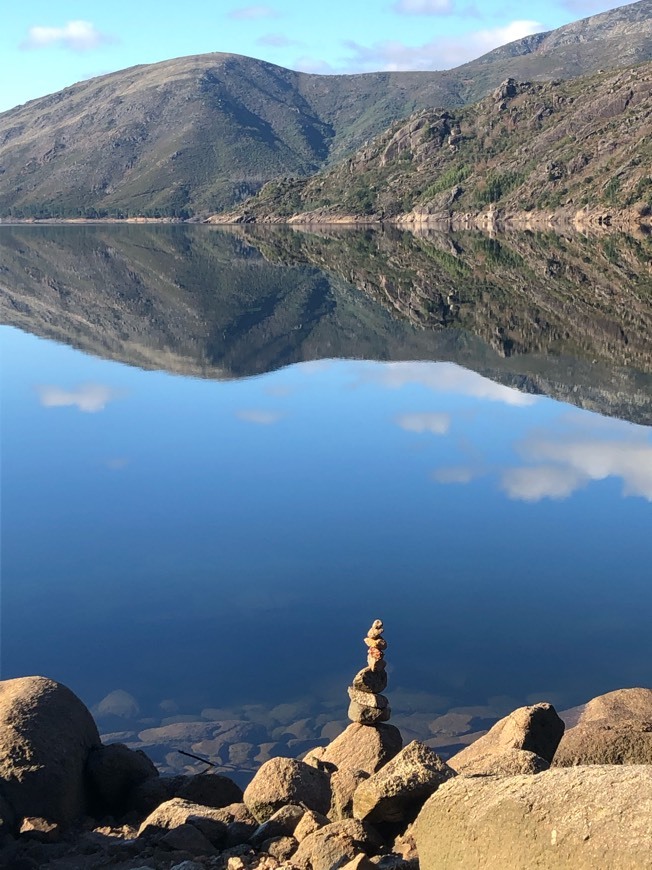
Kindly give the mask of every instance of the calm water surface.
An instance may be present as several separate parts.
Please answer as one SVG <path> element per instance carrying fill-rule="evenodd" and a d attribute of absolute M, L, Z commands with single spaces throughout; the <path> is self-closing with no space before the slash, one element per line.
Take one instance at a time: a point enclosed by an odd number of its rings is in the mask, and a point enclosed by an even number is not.
<path fill-rule="evenodd" d="M 389 693 L 398 723 L 417 734 L 438 735 L 431 723 L 453 709 L 489 719 L 523 703 L 548 699 L 563 709 L 617 687 L 650 684 L 652 429 L 502 383 L 450 361 L 396 359 L 403 334 L 395 332 L 383 352 L 390 360 L 328 358 L 321 345 L 297 353 L 307 359 L 247 378 L 217 367 L 216 343 L 233 346 L 233 332 L 203 312 L 196 319 L 212 342 L 190 352 L 147 301 L 147 281 L 125 254 L 123 267 L 138 277 L 129 292 L 91 278 L 105 254 L 108 230 L 85 241 L 86 268 L 71 241 L 27 227 L 13 235 L 0 277 L 3 295 L 2 360 L 2 677 L 41 673 L 67 683 L 91 706 L 118 688 L 134 697 L 139 709 L 110 710 L 105 730 L 139 729 L 180 720 L 201 720 L 200 710 L 217 708 L 243 720 L 283 703 L 294 705 L 285 719 L 318 718 L 302 737 L 316 737 L 329 718 L 344 718 L 347 682 L 365 662 L 361 638 L 374 617 L 386 622 L 390 671 Z M 295 342 L 307 314 L 273 328 L 269 310 L 256 335 L 240 331 L 241 350 L 253 371 L 271 342 Z M 333 274 L 275 263 L 272 288 L 299 279 L 335 293 Z M 93 281 L 87 292 L 108 294 L 123 321 L 75 306 L 75 282 Z M 227 249 L 231 266 L 268 268 L 258 252 Z M 141 337 L 123 312 L 140 291 Z M 251 323 L 252 298 L 228 322 Z M 414 329 L 411 339 L 422 349 L 437 333 Z M 641 380 L 631 406 L 640 408 L 648 381 Z M 372 306 L 358 290 L 348 289 L 357 306 Z M 59 244 L 47 274 L 43 251 Z M 35 273 L 19 282 L 30 257 Z M 371 309 L 363 308 L 357 322 L 369 322 Z M 211 272 L 195 280 L 213 286 Z M 384 309 L 379 322 L 394 323 Z"/>

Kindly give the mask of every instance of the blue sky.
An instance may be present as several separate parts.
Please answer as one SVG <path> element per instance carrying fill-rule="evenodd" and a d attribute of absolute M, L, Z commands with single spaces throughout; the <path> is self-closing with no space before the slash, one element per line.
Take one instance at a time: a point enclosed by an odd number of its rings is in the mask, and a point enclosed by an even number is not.
<path fill-rule="evenodd" d="M 194 0 L 189 4 L 159 0 L 114 0 L 110 3 L 91 3 L 86 0 L 32 0 L 28 3 L 7 3 L 3 9 L 0 47 L 4 67 L 0 88 L 0 112 L 83 79 L 138 64 L 212 51 L 224 51 L 252 56 L 295 69 L 323 73 L 372 71 L 382 69 L 444 69 L 472 59 L 497 46 L 537 31 L 552 29 L 569 22 L 623 4 L 609 0 L 534 0 L 526 5 L 510 0 L 366 0 L 331 0 L 324 8 L 295 0 Z"/>

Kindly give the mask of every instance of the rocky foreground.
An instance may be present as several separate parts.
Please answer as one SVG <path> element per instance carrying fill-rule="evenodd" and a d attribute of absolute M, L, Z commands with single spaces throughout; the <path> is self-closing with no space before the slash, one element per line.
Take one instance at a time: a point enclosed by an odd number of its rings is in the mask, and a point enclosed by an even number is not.
<path fill-rule="evenodd" d="M 594 699 L 580 709 L 568 731 L 553 706 L 544 702 L 515 710 L 469 746 L 445 761 L 418 740 L 404 746 L 400 731 L 389 722 L 353 723 L 327 745 L 309 752 L 302 760 L 277 756 L 263 764 L 245 790 L 221 774 L 161 775 L 147 755 L 119 743 L 103 744 L 91 713 L 67 687 L 41 676 L 0 681 L 0 868 L 11 870 L 98 868 L 202 870 L 327 870 L 477 868 L 652 868 L 652 689 L 623 689 Z M 368 694 L 363 710 L 384 702 L 377 693 L 384 680 L 373 680 L 365 668 L 354 680 L 353 691 Z"/>

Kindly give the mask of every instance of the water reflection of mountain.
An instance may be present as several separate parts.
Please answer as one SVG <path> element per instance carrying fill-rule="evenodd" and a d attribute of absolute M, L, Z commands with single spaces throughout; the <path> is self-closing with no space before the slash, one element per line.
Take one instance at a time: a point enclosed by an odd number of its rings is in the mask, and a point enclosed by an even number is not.
<path fill-rule="evenodd" d="M 91 353 L 139 366 L 208 377 L 243 377 L 300 361 L 333 356 L 385 360 L 450 360 L 524 391 L 539 392 L 605 413 L 649 424 L 652 420 L 652 242 L 618 235 L 593 238 L 524 234 L 497 239 L 474 233 L 418 238 L 408 234 L 372 232 L 305 234 L 287 230 L 227 231 L 188 226 L 114 226 L 0 227 L 0 302 L 3 322 Z"/>

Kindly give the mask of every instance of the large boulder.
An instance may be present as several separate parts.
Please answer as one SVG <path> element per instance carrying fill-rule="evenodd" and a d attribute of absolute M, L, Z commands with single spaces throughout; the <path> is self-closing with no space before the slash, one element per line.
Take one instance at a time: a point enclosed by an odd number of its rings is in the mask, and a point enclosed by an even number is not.
<path fill-rule="evenodd" d="M 441 785 L 457 774 L 432 749 L 417 741 L 413 741 L 379 771 L 360 783 L 354 794 L 353 803 L 353 813 L 355 818 L 375 823 L 384 822 L 408 823 L 413 821 L 424 802 Z"/>
<path fill-rule="evenodd" d="M 9 834 L 10 835 L 14 834 L 16 829 L 16 819 L 15 814 L 12 808 L 0 793 L 0 846 Z"/>
<path fill-rule="evenodd" d="M 279 837 L 292 836 L 294 835 L 295 830 L 305 814 L 313 811 L 307 811 L 301 806 L 289 804 L 276 811 L 268 820 L 264 822 L 257 828 L 249 839 L 250 843 L 255 846 L 259 846 L 267 840 Z"/>
<path fill-rule="evenodd" d="M 331 793 L 331 805 L 328 815 L 332 821 L 341 820 L 348 818 L 353 818 L 353 801 L 354 795 L 360 783 L 369 778 L 369 774 L 364 771 L 351 769 L 344 767 L 333 772 L 330 777 Z"/>
<path fill-rule="evenodd" d="M 333 870 L 353 860 L 361 853 L 372 854 L 382 846 L 382 841 L 373 829 L 357 820 L 352 819 L 333 823 L 321 828 L 308 836 L 301 842 L 296 852 L 292 857 L 292 864 L 302 870 Z"/>
<path fill-rule="evenodd" d="M 92 801 L 101 814 L 109 814 L 119 816 L 125 814 L 129 810 L 128 800 L 131 791 L 145 781 L 159 776 L 157 768 L 142 750 L 133 750 L 122 744 L 112 744 L 91 749 L 86 766 L 86 771 L 90 787 Z"/>
<path fill-rule="evenodd" d="M 178 798 L 174 798 L 157 807 L 142 823 L 138 831 L 138 837 L 159 837 L 166 832 L 185 825 L 194 825 L 213 845 L 220 846 L 226 840 L 230 818 L 223 809 L 210 808 Z"/>
<path fill-rule="evenodd" d="M 174 795 L 189 801 L 211 807 L 219 808 L 242 802 L 243 798 L 242 789 L 228 777 L 215 773 L 208 772 L 199 774 L 184 776 L 178 784 Z"/>
<path fill-rule="evenodd" d="M 87 811 L 88 806 L 84 770 L 91 749 L 100 745 L 99 733 L 89 710 L 66 686 L 42 677 L 25 677 L 0 682 L 0 788 L 16 817 L 41 817 L 66 826 Z"/>
<path fill-rule="evenodd" d="M 534 753 L 527 750 L 515 749 L 505 749 L 498 753 L 491 752 L 469 759 L 460 772 L 465 776 L 509 776 L 539 773 L 550 768 L 550 763 Z M 450 760 L 455 763 L 454 759 Z"/>
<path fill-rule="evenodd" d="M 457 777 L 442 786 L 424 805 L 415 824 L 416 840 L 421 866 L 441 870 L 503 870 L 507 868 L 539 867 L 560 870 L 620 870 L 649 867 L 652 850 L 652 768 L 644 766 L 597 766 L 584 768 L 551 769 L 536 776 L 494 777 Z"/>
<path fill-rule="evenodd" d="M 592 699 L 579 712 L 576 725 L 566 731 L 553 760 L 553 766 L 560 767 L 595 764 L 652 764 L 652 689 L 633 688 L 614 691 Z"/>
<path fill-rule="evenodd" d="M 270 760 L 261 766 L 244 793 L 244 802 L 259 823 L 265 822 L 279 809 L 288 804 L 300 804 L 321 814 L 326 814 L 330 806 L 330 786 L 328 774 L 303 762 L 288 758 L 278 757 Z"/>
<path fill-rule="evenodd" d="M 353 723 L 325 748 L 319 759 L 321 763 L 330 769 L 343 769 L 364 771 L 369 774 L 375 773 L 402 749 L 402 740 L 400 732 L 394 725 L 382 724 L 372 726 Z"/>
<path fill-rule="evenodd" d="M 459 773 L 482 773 L 478 763 L 481 758 L 485 764 L 493 757 L 495 759 L 505 753 L 515 749 L 530 751 L 550 764 L 564 732 L 564 723 L 550 703 L 539 703 L 532 706 L 519 708 L 495 724 L 488 732 L 473 743 L 448 759 L 449 766 Z"/>
<path fill-rule="evenodd" d="M 596 697 L 582 707 L 576 724 L 583 724 L 599 722 L 617 724 L 632 720 L 652 722 L 652 689 L 642 688 L 618 689 Z"/>

